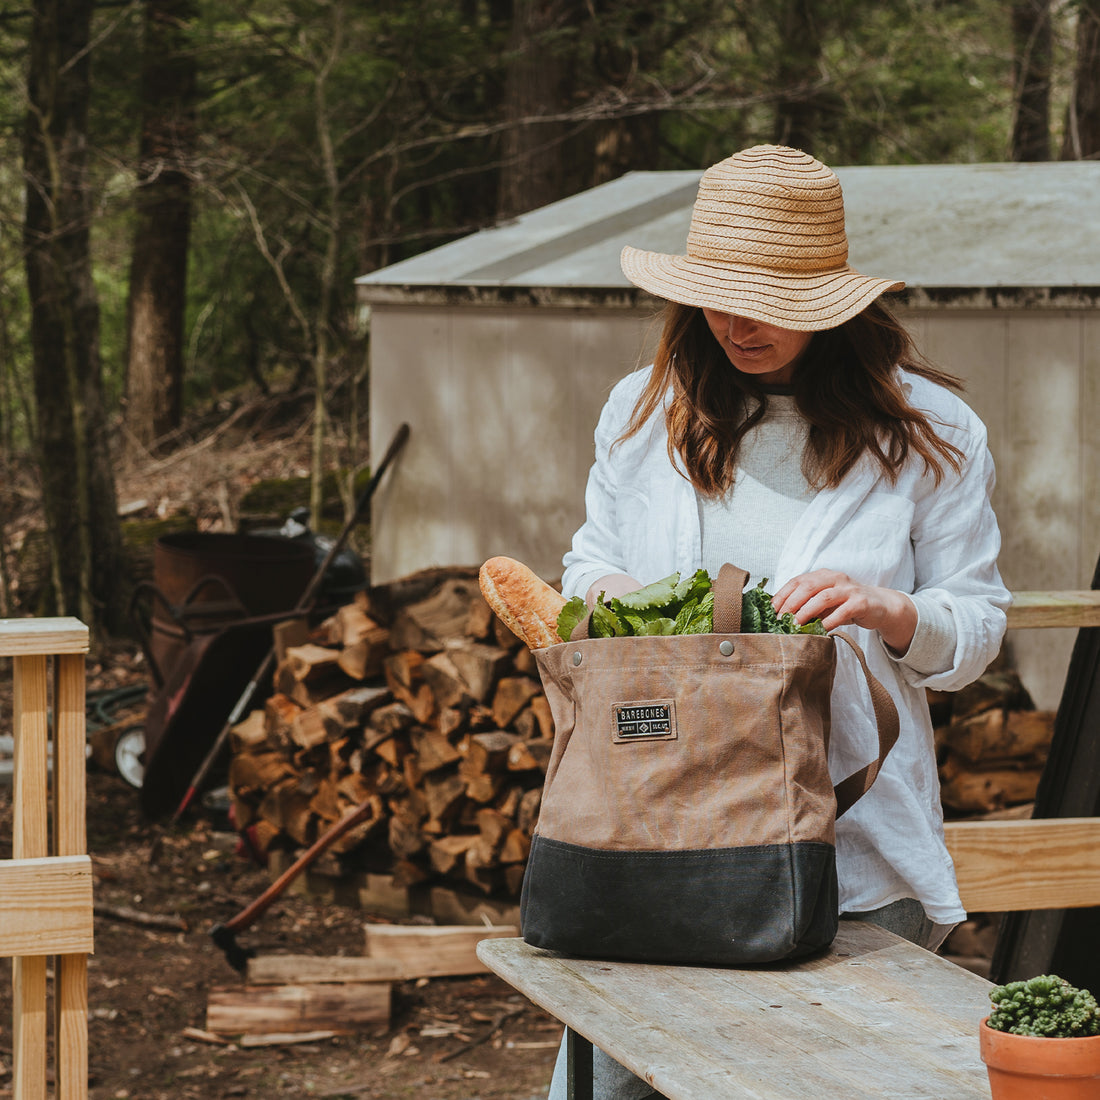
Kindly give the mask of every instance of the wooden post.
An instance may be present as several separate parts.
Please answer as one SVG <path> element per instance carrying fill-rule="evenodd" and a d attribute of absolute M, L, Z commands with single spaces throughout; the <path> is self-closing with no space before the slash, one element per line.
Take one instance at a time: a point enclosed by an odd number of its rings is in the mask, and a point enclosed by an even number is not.
<path fill-rule="evenodd" d="M 86 853 L 85 720 L 84 656 L 88 647 L 88 628 L 74 618 L 0 620 L 0 655 L 13 659 L 13 725 L 15 745 L 13 859 L 0 861 L 0 954 L 13 957 L 13 1100 L 45 1100 L 47 1093 L 47 962 L 55 954 L 55 997 L 56 1095 L 59 1100 L 86 1100 L 88 1053 L 87 1022 L 87 955 L 93 947 L 92 879 L 90 859 Z M 54 659 L 53 799 L 54 825 L 52 844 L 49 827 L 49 657 Z"/>

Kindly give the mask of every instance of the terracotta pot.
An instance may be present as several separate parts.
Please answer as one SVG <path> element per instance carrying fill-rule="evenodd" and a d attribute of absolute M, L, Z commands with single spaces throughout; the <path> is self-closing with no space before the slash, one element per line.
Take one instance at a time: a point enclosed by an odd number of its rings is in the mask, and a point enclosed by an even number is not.
<path fill-rule="evenodd" d="M 987 1066 L 993 1100 L 1100 1100 L 1100 1036 L 1077 1038 L 1044 1038 L 1018 1035 L 990 1029 L 985 1017 L 980 1023 L 980 1055 Z"/>

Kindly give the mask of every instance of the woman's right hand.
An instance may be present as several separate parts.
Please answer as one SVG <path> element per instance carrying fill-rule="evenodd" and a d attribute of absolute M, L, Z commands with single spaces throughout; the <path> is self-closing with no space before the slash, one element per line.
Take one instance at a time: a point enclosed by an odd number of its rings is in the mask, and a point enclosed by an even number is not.
<path fill-rule="evenodd" d="M 599 579 L 591 585 L 586 594 L 585 601 L 590 608 L 594 607 L 602 591 L 605 595 L 605 599 L 615 598 L 636 590 L 642 587 L 641 583 L 626 574 L 610 574 Z"/>

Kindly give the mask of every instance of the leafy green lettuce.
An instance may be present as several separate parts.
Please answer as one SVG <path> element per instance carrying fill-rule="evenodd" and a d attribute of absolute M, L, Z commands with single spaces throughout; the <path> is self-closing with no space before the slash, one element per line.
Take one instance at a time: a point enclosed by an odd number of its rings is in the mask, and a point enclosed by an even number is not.
<path fill-rule="evenodd" d="M 589 633 L 591 637 L 608 637 L 713 633 L 714 599 L 710 575 L 702 569 L 684 580 L 676 573 L 620 597 L 607 598 L 602 591 L 593 609 Z M 771 606 L 771 596 L 763 589 L 766 580 L 742 594 L 742 632 L 753 632 L 825 634 L 819 618 L 800 627 L 789 612 L 779 617 Z M 576 627 L 590 611 L 582 597 L 573 597 L 563 606 L 557 621 L 558 635 L 567 641 Z"/>

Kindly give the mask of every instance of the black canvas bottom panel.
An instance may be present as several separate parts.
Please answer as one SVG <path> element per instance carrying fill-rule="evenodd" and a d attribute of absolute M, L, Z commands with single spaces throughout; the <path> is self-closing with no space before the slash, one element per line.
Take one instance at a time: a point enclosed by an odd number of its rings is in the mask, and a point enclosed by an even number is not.
<path fill-rule="evenodd" d="M 528 862 L 521 897 L 522 936 L 532 946 L 583 957 L 704 965 L 745 965 L 801 956 L 826 947 L 834 939 L 839 924 L 835 850 L 830 844 L 815 842 L 679 852 L 600 851 L 557 841 L 535 834 Z"/>

